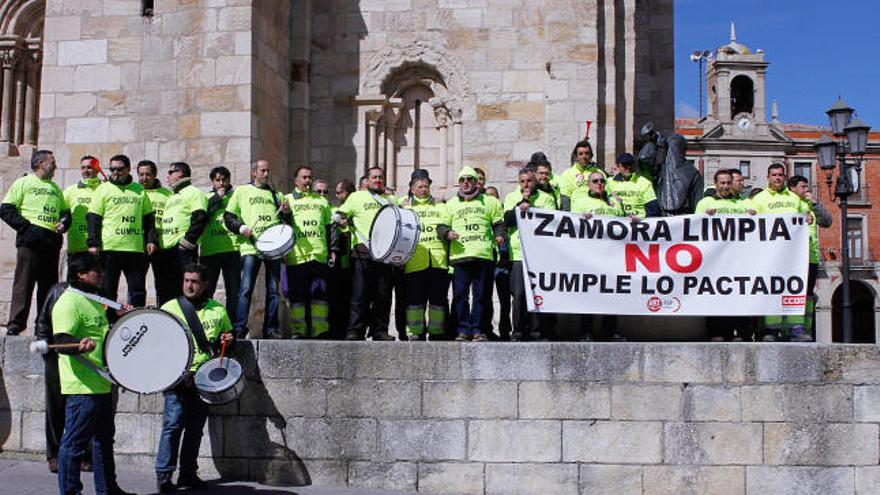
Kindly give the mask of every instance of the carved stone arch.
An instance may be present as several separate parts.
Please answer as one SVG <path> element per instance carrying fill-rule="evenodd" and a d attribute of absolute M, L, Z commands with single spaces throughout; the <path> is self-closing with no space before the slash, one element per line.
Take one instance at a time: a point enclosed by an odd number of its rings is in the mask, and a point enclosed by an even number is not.
<path fill-rule="evenodd" d="M 16 35 L 25 39 L 42 38 L 45 15 L 45 0 L 10 0 L 0 3 L 0 33 L 7 35 Z"/>
<path fill-rule="evenodd" d="M 442 41 L 423 38 L 410 41 L 398 40 L 379 50 L 371 57 L 364 70 L 359 89 L 361 95 L 376 95 L 383 94 L 383 85 L 390 76 L 397 71 L 417 66 L 434 72 L 442 83 L 435 82 L 429 87 L 434 93 L 436 97 L 443 98 L 450 107 L 463 108 L 471 97 L 471 92 L 466 70 L 458 58 L 446 51 Z"/>

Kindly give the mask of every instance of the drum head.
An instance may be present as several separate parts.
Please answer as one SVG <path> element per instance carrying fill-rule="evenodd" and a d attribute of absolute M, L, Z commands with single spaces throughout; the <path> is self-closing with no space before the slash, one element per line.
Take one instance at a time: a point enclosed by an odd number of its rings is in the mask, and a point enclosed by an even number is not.
<path fill-rule="evenodd" d="M 179 319 L 167 312 L 158 309 L 146 308 L 132 311 L 121 317 L 107 335 L 104 346 L 105 361 L 112 377 L 123 387 L 134 392 L 148 394 L 162 391 L 174 386 L 191 366 L 193 357 L 193 345 L 191 335 Z"/>
<path fill-rule="evenodd" d="M 195 375 L 195 384 L 198 389 L 208 392 L 214 393 L 223 391 L 232 388 L 239 380 L 242 374 L 242 370 L 240 365 L 236 360 L 226 357 L 222 361 L 222 367 L 219 358 L 211 359 L 200 366 Z"/>
<path fill-rule="evenodd" d="M 266 229 L 259 237 L 256 242 L 256 248 L 262 252 L 269 252 L 281 248 L 286 243 L 290 242 L 293 236 L 293 227 L 283 224 L 279 224 Z"/>
<path fill-rule="evenodd" d="M 386 205 L 381 208 L 375 218 L 371 227 L 370 236 L 370 251 L 374 258 L 379 259 L 383 258 L 388 255 L 396 241 L 398 233 L 398 214 L 394 206 Z"/>

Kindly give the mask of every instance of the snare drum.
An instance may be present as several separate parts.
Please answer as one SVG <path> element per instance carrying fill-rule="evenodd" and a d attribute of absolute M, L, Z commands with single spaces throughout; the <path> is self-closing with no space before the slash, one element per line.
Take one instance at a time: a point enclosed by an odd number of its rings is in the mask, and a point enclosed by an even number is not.
<path fill-rule="evenodd" d="M 240 397 L 245 387 L 246 383 L 240 364 L 232 358 L 224 357 L 221 364 L 221 358 L 213 358 L 199 367 L 195 374 L 194 381 L 200 397 L 205 403 L 217 405 L 228 403 Z"/>
<path fill-rule="evenodd" d="M 173 315 L 160 309 L 144 308 L 125 313 L 114 325 L 107 335 L 104 344 L 104 358 L 110 374 L 117 383 L 126 389 L 138 393 L 146 394 L 164 391 L 173 387 L 183 378 L 192 365 L 194 348 L 191 335 L 181 321 Z"/>
<path fill-rule="evenodd" d="M 293 247 L 295 243 L 295 235 L 294 230 L 290 225 L 280 224 L 267 228 L 257 239 L 255 245 L 262 258 L 269 260 L 274 260 L 283 258 Z"/>
<path fill-rule="evenodd" d="M 417 214 L 411 210 L 401 208 L 395 205 L 388 204 L 381 208 L 374 219 L 371 227 L 369 243 L 370 252 L 376 261 L 399 266 L 405 265 L 412 255 L 419 241 L 420 225 Z"/>

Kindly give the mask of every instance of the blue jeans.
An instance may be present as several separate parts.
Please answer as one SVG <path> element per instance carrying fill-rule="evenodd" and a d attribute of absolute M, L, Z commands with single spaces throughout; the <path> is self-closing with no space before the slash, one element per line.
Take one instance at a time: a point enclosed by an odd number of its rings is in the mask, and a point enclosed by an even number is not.
<path fill-rule="evenodd" d="M 84 459 L 89 441 L 93 441 L 92 456 L 96 494 L 106 494 L 116 486 L 113 452 L 113 439 L 115 431 L 112 397 L 110 393 L 91 395 L 70 394 L 66 396 L 65 424 L 58 456 L 58 474 L 59 490 L 62 495 L 81 493 L 83 488 L 80 478 L 80 464 Z"/>
<path fill-rule="evenodd" d="M 163 424 L 155 467 L 156 473 L 173 473 L 176 467 L 179 449 L 180 455 L 180 470 L 182 474 L 193 475 L 198 469 L 197 459 L 204 428 L 208 414 L 208 405 L 200 399 L 194 387 L 178 387 L 164 393 Z M 183 440 L 181 447 L 181 436 Z"/>
<path fill-rule="evenodd" d="M 278 292 L 279 288 L 281 265 L 281 260 L 264 260 L 255 255 L 244 255 L 242 259 L 241 284 L 236 311 L 236 320 L 234 324 L 235 334 L 240 338 L 246 336 L 251 300 L 261 264 L 266 264 L 265 282 L 266 286 L 266 311 L 263 326 L 263 336 L 277 335 L 279 326 L 278 318 L 279 302 Z"/>
<path fill-rule="evenodd" d="M 457 320 L 459 334 L 474 335 L 481 333 L 481 324 L 483 315 L 491 301 L 492 280 L 495 266 L 495 262 L 488 260 L 471 260 L 454 265 L 453 288 L 453 302 Z M 468 304 L 472 292 L 473 304 Z"/>

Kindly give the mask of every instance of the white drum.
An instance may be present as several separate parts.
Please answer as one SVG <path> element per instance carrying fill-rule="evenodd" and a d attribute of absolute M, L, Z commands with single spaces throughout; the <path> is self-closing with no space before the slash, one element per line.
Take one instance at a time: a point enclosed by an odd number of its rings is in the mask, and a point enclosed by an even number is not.
<path fill-rule="evenodd" d="M 241 366 L 235 359 L 225 357 L 221 358 L 214 358 L 201 365 L 195 373 L 194 382 L 201 399 L 208 404 L 225 404 L 239 398 L 244 390 L 246 383 Z"/>
<path fill-rule="evenodd" d="M 113 325 L 104 342 L 104 357 L 110 374 L 119 385 L 134 392 L 145 394 L 160 392 L 173 387 L 182 379 L 192 365 L 193 355 L 193 343 L 191 335 L 181 321 L 172 314 L 158 309 L 145 308 L 135 310 L 125 314 Z"/>
<path fill-rule="evenodd" d="M 262 258 L 269 260 L 274 260 L 283 258 L 293 247 L 295 243 L 295 235 L 294 230 L 290 225 L 280 224 L 268 228 L 260 235 L 256 241 L 255 246 Z"/>
<path fill-rule="evenodd" d="M 371 227 L 369 243 L 370 252 L 375 260 L 384 263 L 400 266 L 405 265 L 412 255 L 419 241 L 420 225 L 418 217 L 414 211 L 389 204 L 382 207 L 374 219 Z"/>

